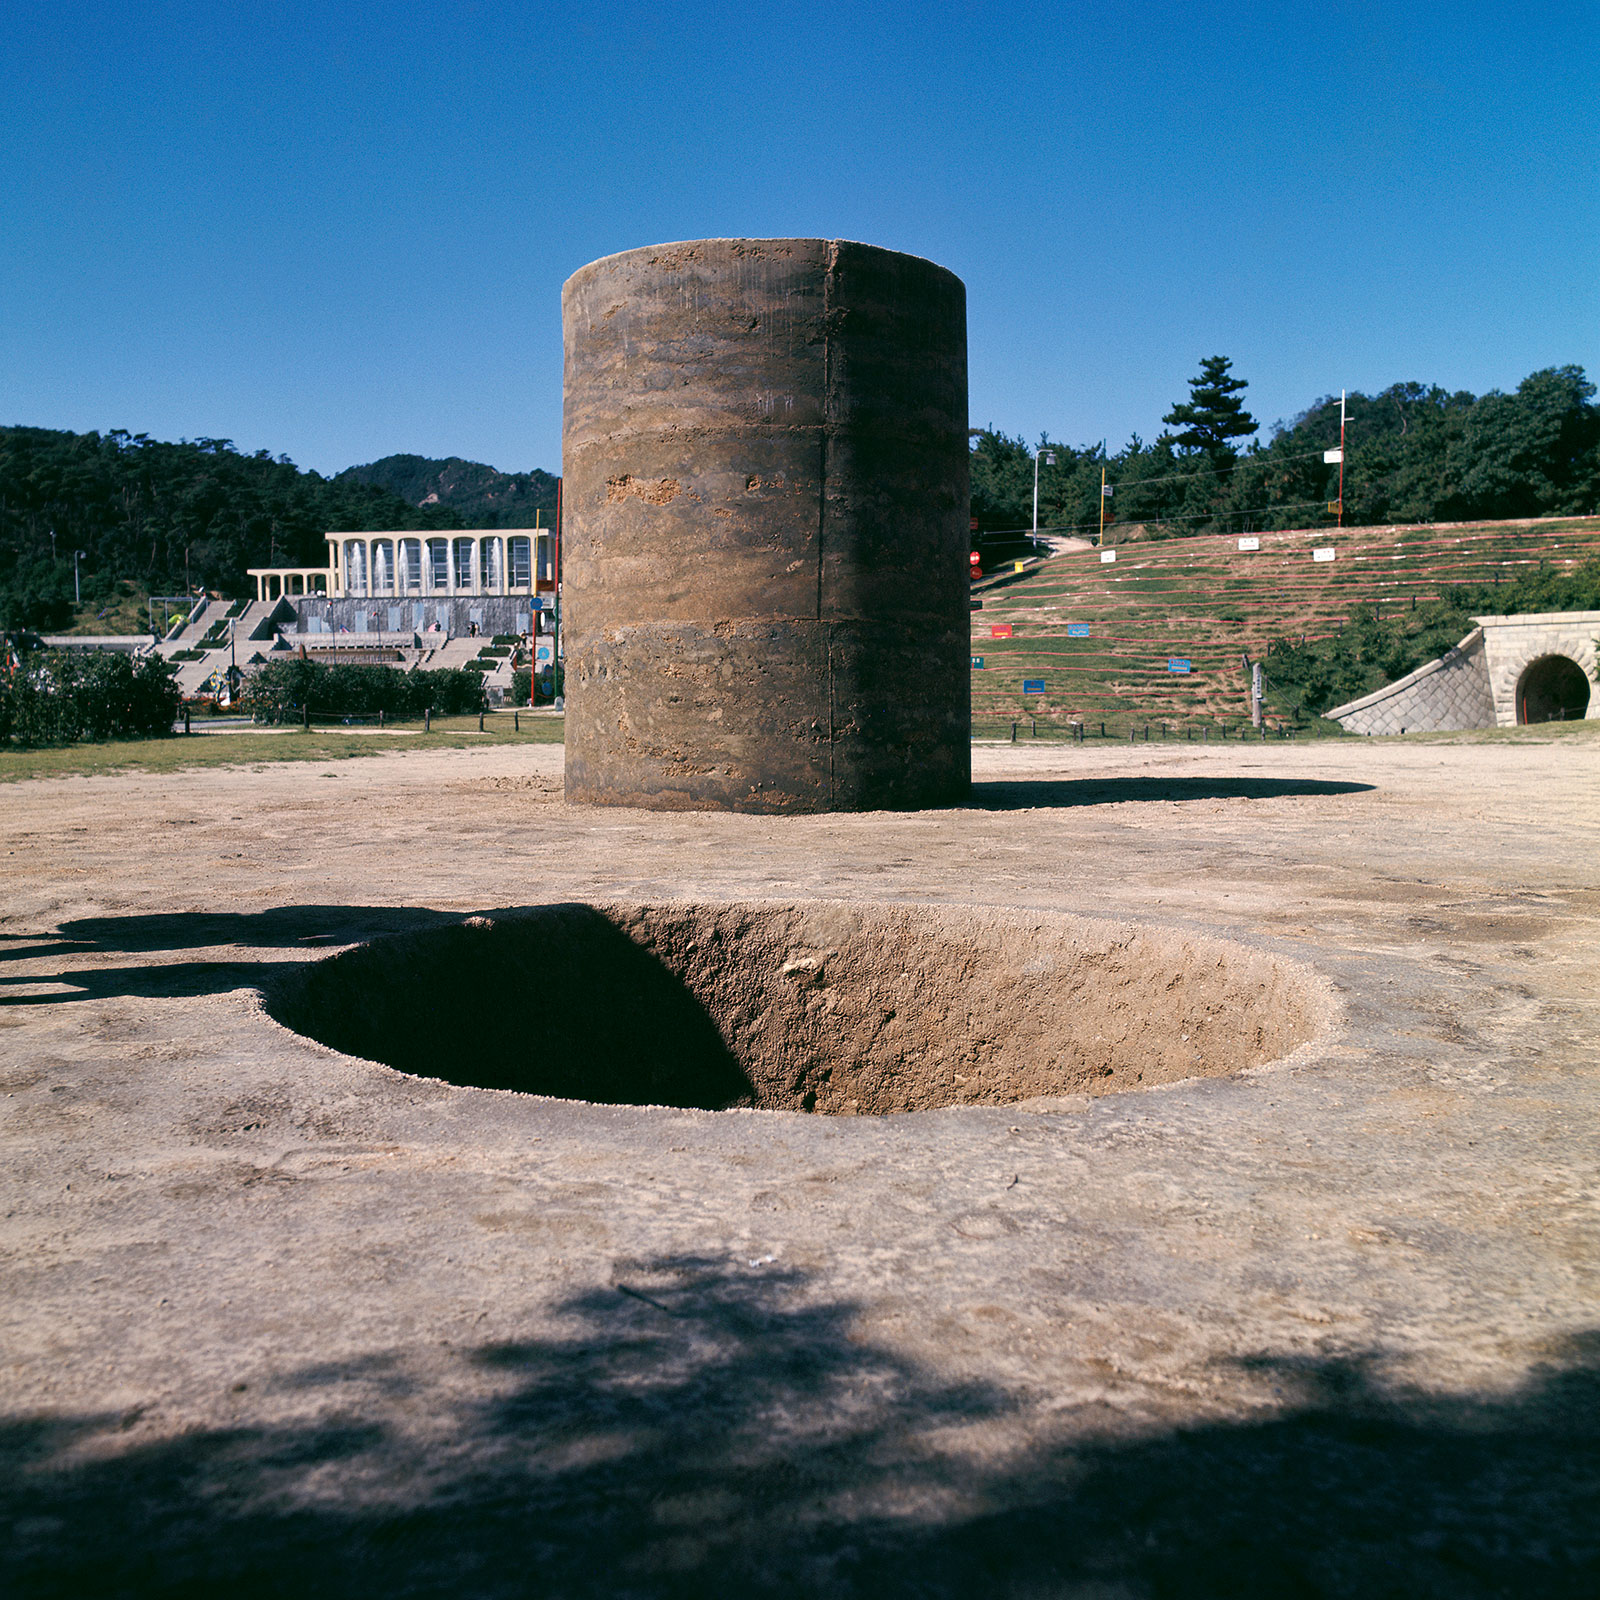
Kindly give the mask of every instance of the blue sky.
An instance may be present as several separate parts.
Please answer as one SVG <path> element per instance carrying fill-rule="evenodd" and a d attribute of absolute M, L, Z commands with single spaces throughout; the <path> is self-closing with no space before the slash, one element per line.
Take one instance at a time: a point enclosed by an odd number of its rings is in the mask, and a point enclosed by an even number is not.
<path fill-rule="evenodd" d="M 1415 379 L 1479 391 L 1570 361 L 1600 377 L 1600 10 L 1585 3 L 1076 5 L 719 3 L 234 5 L 3 0 L 0 33 L 0 422 L 230 438 L 328 472 L 399 450 L 556 470 L 560 456 L 560 283 L 591 258 L 643 244 L 707 236 L 841 236 L 917 253 L 953 269 L 968 285 L 972 423 L 1075 443 L 1154 435 L 1204 354 L 1229 354 L 1261 422 L 1289 417 L 1325 393 Z"/>

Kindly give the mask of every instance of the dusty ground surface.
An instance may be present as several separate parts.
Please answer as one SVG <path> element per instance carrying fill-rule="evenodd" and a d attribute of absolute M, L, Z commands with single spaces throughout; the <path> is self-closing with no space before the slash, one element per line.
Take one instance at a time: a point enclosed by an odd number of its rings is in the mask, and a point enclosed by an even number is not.
<path fill-rule="evenodd" d="M 3 794 L 0 1055 L 4 1257 L 0 1578 L 14 1594 L 882 1595 L 1580 1595 L 1600 1587 L 1600 1203 L 1594 1114 L 1600 1017 L 1600 739 L 977 751 L 974 805 L 941 813 L 778 819 L 565 808 L 557 747 L 417 752 L 356 762 L 27 782 Z M 262 1012 L 260 987 L 350 942 L 521 904 L 843 898 L 1080 913 L 1217 938 L 1310 966 L 1335 986 L 1343 1019 L 1277 1066 L 1128 1093 L 865 1118 L 600 1106 L 422 1081 L 300 1039 Z M 516 1008 L 539 1047 L 541 972 L 476 994 L 485 1012 Z"/>

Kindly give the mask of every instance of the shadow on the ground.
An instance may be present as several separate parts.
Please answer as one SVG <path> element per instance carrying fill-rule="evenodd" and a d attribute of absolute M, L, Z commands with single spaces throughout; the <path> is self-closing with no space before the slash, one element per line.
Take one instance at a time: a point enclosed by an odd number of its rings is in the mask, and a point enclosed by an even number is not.
<path fill-rule="evenodd" d="M 464 915 L 425 908 L 307 905 L 277 907 L 254 913 L 168 913 L 75 919 L 62 924 L 55 935 L 5 935 L 0 946 L 0 961 L 13 962 L 121 954 L 135 955 L 234 948 L 304 952 L 325 947 L 332 949 L 390 934 L 419 932 L 461 922 Z M 119 996 L 184 997 L 228 992 L 243 987 L 269 987 L 276 979 L 299 968 L 303 961 L 290 956 L 283 960 L 195 960 L 143 966 L 69 966 L 49 975 L 0 975 L 0 1006 L 46 1005 Z M 67 992 L 23 993 L 48 984 L 67 985 Z"/>
<path fill-rule="evenodd" d="M 1229 799 L 1265 800 L 1296 797 L 1335 796 L 1372 792 L 1375 784 L 1346 781 L 1233 777 L 1170 777 L 1153 775 L 1145 777 L 974 781 L 967 808 L 999 811 L 1115 804 L 1127 802 L 1180 802 Z"/>
<path fill-rule="evenodd" d="M 566 1338 L 480 1345 L 445 1356 L 424 1348 L 281 1372 L 241 1371 L 240 1422 L 141 1441 L 160 1415 L 13 1417 L 0 1434 L 0 1506 L 12 1532 L 0 1545 L 0 1582 L 12 1596 L 544 1596 L 1047 1597 L 1590 1597 L 1600 1590 L 1600 1341 L 1585 1336 L 1512 1395 L 1440 1398 L 1386 1385 L 1372 1357 L 1258 1357 L 1242 1375 L 1276 1398 L 1253 1419 L 1140 1428 L 1111 1406 L 1058 1413 L 986 1385 L 944 1382 L 862 1336 L 856 1305 L 820 1299 L 802 1273 L 684 1257 L 618 1266 L 614 1282 L 556 1307 Z M 315 1406 L 321 1420 L 271 1423 L 248 1417 Z"/>
<path fill-rule="evenodd" d="M 320 961 L 303 962 L 268 983 L 265 1007 L 279 1022 L 338 1050 L 451 1083 L 616 1104 L 719 1109 L 752 1102 L 754 1087 L 699 998 L 656 952 L 636 942 L 593 906 L 559 902 L 389 937 Z M 530 975 L 537 975 L 537 1034 L 530 1030 L 529 1011 L 512 998 L 530 993 Z"/>

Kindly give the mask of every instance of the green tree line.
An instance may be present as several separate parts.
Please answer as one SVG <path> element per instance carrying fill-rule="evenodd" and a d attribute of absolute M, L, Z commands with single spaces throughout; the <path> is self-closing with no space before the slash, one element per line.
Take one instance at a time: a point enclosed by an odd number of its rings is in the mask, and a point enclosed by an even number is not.
<path fill-rule="evenodd" d="M 1347 400 L 1344 522 L 1359 525 L 1592 514 L 1600 509 L 1600 408 L 1583 368 L 1570 365 L 1531 373 L 1511 394 L 1492 391 L 1481 396 L 1417 383 L 1398 383 L 1373 396 L 1353 392 Z M 1177 428 L 1146 444 L 1136 435 L 1118 454 L 1040 439 L 1056 460 L 1039 468 L 1039 527 L 1091 534 L 1099 523 L 1102 468 L 1114 491 L 1108 502 L 1109 537 L 1168 537 L 1197 532 L 1241 532 L 1331 525 L 1340 469 L 1322 458 L 1339 443 L 1339 399 L 1326 398 L 1241 451 L 1232 441 L 1255 431 L 1225 357 L 1212 357 L 1164 421 Z M 1024 440 L 984 428 L 971 435 L 972 513 L 981 530 L 1023 529 L 1031 525 L 1035 453 Z"/>
<path fill-rule="evenodd" d="M 72 617 L 74 551 L 83 551 L 78 576 L 85 603 L 109 598 L 118 579 L 131 579 L 150 592 L 180 593 L 199 587 L 237 597 L 255 592 L 247 568 L 272 565 L 322 566 L 327 558 L 324 536 L 329 530 L 446 529 L 462 526 L 457 512 L 443 507 L 419 508 L 387 489 L 344 476 L 331 480 L 264 451 L 246 455 L 222 438 L 169 443 L 119 430 L 83 434 L 29 427 L 0 427 L 0 627 L 65 627 Z"/>

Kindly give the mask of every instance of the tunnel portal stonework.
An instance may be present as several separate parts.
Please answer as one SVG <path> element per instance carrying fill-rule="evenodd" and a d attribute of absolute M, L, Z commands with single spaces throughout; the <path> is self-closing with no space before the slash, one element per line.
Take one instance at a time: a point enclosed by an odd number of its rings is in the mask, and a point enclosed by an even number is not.
<path fill-rule="evenodd" d="M 1600 719 L 1600 666 L 1595 639 L 1600 635 L 1600 611 L 1474 617 L 1475 629 L 1441 657 L 1369 694 L 1324 713 L 1352 733 L 1366 735 L 1515 726 L 1524 722 L 1546 720 L 1547 714 L 1531 710 L 1525 701 L 1529 673 L 1544 662 L 1563 662 L 1590 688 L 1575 716 Z"/>
<path fill-rule="evenodd" d="M 965 290 L 954 274 L 919 258 L 846 241 L 706 240 L 638 249 L 590 263 L 564 285 L 564 476 L 567 799 L 582 803 L 774 813 L 917 808 L 961 801 L 970 786 Z"/>

